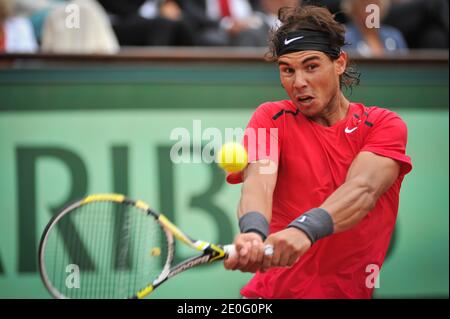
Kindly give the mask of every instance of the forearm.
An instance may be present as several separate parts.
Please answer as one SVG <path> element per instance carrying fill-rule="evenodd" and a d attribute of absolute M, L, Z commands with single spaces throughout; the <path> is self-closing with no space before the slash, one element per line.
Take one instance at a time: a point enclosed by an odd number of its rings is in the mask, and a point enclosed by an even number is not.
<path fill-rule="evenodd" d="M 268 174 L 260 168 L 267 166 L 259 162 L 255 162 L 248 165 L 244 172 L 244 179 L 241 197 L 238 208 L 238 213 L 240 233 L 235 238 L 234 243 L 238 257 L 230 258 L 226 260 L 224 264 L 227 269 L 240 269 L 241 271 L 253 273 L 261 269 L 264 251 L 264 243 L 269 235 L 269 225 L 272 213 L 272 199 L 277 177 L 277 172 Z"/>
<path fill-rule="evenodd" d="M 379 192 L 363 179 L 353 179 L 346 182 L 330 195 L 320 207 L 326 210 L 332 216 L 334 233 L 338 233 L 350 229 L 365 217 L 367 213 L 373 209 L 379 196 Z"/>
<path fill-rule="evenodd" d="M 273 193 L 269 188 L 252 177 L 248 177 L 243 183 L 241 197 L 238 208 L 238 218 L 242 217 L 242 216 L 248 212 L 255 211 L 260 213 L 264 215 L 267 221 L 270 222 L 272 213 L 272 199 Z"/>

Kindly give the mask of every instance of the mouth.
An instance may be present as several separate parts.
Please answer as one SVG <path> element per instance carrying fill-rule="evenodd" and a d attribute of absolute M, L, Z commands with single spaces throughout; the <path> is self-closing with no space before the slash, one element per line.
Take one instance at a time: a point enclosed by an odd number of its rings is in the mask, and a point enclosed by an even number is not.
<path fill-rule="evenodd" d="M 311 104 L 314 98 L 313 96 L 309 95 L 298 95 L 296 96 L 296 100 L 299 104 L 303 105 L 307 105 Z"/>

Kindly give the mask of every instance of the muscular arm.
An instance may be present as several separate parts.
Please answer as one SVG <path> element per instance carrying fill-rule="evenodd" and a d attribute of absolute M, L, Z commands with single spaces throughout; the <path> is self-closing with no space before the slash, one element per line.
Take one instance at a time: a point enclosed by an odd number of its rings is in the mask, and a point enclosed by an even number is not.
<path fill-rule="evenodd" d="M 398 177 L 400 170 L 400 166 L 395 160 L 373 154 L 369 152 L 361 152 L 353 161 L 347 174 L 346 181 L 334 192 L 326 199 L 320 207 L 328 211 L 333 219 L 334 227 L 334 233 L 338 233 L 350 229 L 363 219 L 369 211 L 373 209 L 378 199 L 383 193 L 389 189 Z"/>
<path fill-rule="evenodd" d="M 338 233 L 350 229 L 363 219 L 369 211 L 373 209 L 379 197 L 390 188 L 399 175 L 400 167 L 396 161 L 388 158 L 379 156 L 369 152 L 361 152 L 354 160 L 347 174 L 345 182 L 334 192 L 326 199 L 320 207 L 326 210 L 332 216 L 334 233 Z M 265 270 L 271 267 L 290 266 L 294 264 L 311 246 L 311 242 L 304 232 L 298 229 L 290 227 L 270 235 L 267 239 L 266 243 L 274 246 L 274 256 L 264 256 L 262 269 Z"/>
<path fill-rule="evenodd" d="M 241 192 L 241 197 L 238 208 L 238 218 L 242 217 L 245 213 L 252 211 L 257 211 L 263 214 L 266 218 L 268 222 L 270 222 L 272 213 L 272 206 L 273 194 L 277 179 L 276 163 L 267 164 L 260 161 L 249 164 L 244 173 L 244 180 Z M 270 174 L 266 173 L 262 173 L 268 165 L 273 165 L 275 172 Z"/>
<path fill-rule="evenodd" d="M 369 211 L 373 209 L 379 197 L 390 188 L 398 177 L 400 170 L 400 165 L 394 160 L 367 152 L 361 152 L 355 159 L 349 169 L 345 182 L 322 203 L 321 207 L 331 214 L 335 234 L 350 229 L 363 219 Z M 240 249 L 244 248 L 245 253 L 240 256 L 239 260 L 232 263 L 228 269 L 239 269 L 253 272 L 259 269 L 264 271 L 271 267 L 292 266 L 308 249 L 312 244 L 304 232 L 295 228 L 287 228 L 269 236 L 264 243 L 274 246 L 274 256 L 261 256 L 261 245 L 252 246 L 247 242 L 251 241 L 245 237 L 252 235 L 256 238 L 261 239 L 257 234 L 241 234 L 235 243 Z M 257 210 L 264 214 L 270 222 L 273 192 L 276 182 L 276 176 L 256 174 L 258 166 L 249 166 L 243 188 L 238 214 L 243 214 L 248 211 Z M 248 255 L 247 251 L 252 251 Z"/>
<path fill-rule="evenodd" d="M 249 164 L 244 173 L 244 180 L 241 193 L 241 197 L 238 208 L 238 219 L 249 212 L 255 211 L 263 214 L 267 221 L 270 222 L 272 213 L 272 204 L 273 194 L 277 178 L 277 167 L 275 163 L 266 164 L 261 161 Z M 244 272 L 254 272 L 260 268 L 263 258 L 263 252 L 264 246 L 261 236 L 255 232 L 250 232 L 237 235 L 234 242 L 237 254 L 227 259 L 224 263 L 225 269 L 239 269 Z M 268 169 L 268 165 L 272 168 L 271 173 L 263 172 Z"/>

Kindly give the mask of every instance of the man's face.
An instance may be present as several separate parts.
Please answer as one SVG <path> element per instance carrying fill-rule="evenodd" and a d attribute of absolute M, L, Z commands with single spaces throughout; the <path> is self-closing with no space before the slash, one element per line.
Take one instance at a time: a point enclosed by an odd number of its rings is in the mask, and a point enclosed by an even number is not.
<path fill-rule="evenodd" d="M 325 53 L 318 51 L 301 51 L 282 55 L 278 60 L 281 82 L 290 98 L 299 110 L 306 116 L 311 117 L 320 116 L 332 110 L 337 99 L 340 90 L 339 79 L 345 70 L 346 62 L 346 54 L 342 53 L 338 60 L 332 61 Z"/>

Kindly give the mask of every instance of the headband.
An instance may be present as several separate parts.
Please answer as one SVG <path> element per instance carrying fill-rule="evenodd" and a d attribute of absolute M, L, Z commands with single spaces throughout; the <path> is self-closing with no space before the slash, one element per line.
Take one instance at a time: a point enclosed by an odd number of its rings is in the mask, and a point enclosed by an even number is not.
<path fill-rule="evenodd" d="M 330 38 L 328 34 L 324 32 L 315 30 L 304 29 L 284 34 L 278 35 L 278 44 L 276 50 L 278 57 L 285 54 L 301 51 L 311 50 L 323 52 L 334 58 L 336 58 L 340 55 L 341 51 L 339 47 L 333 47 L 330 42 Z"/>

